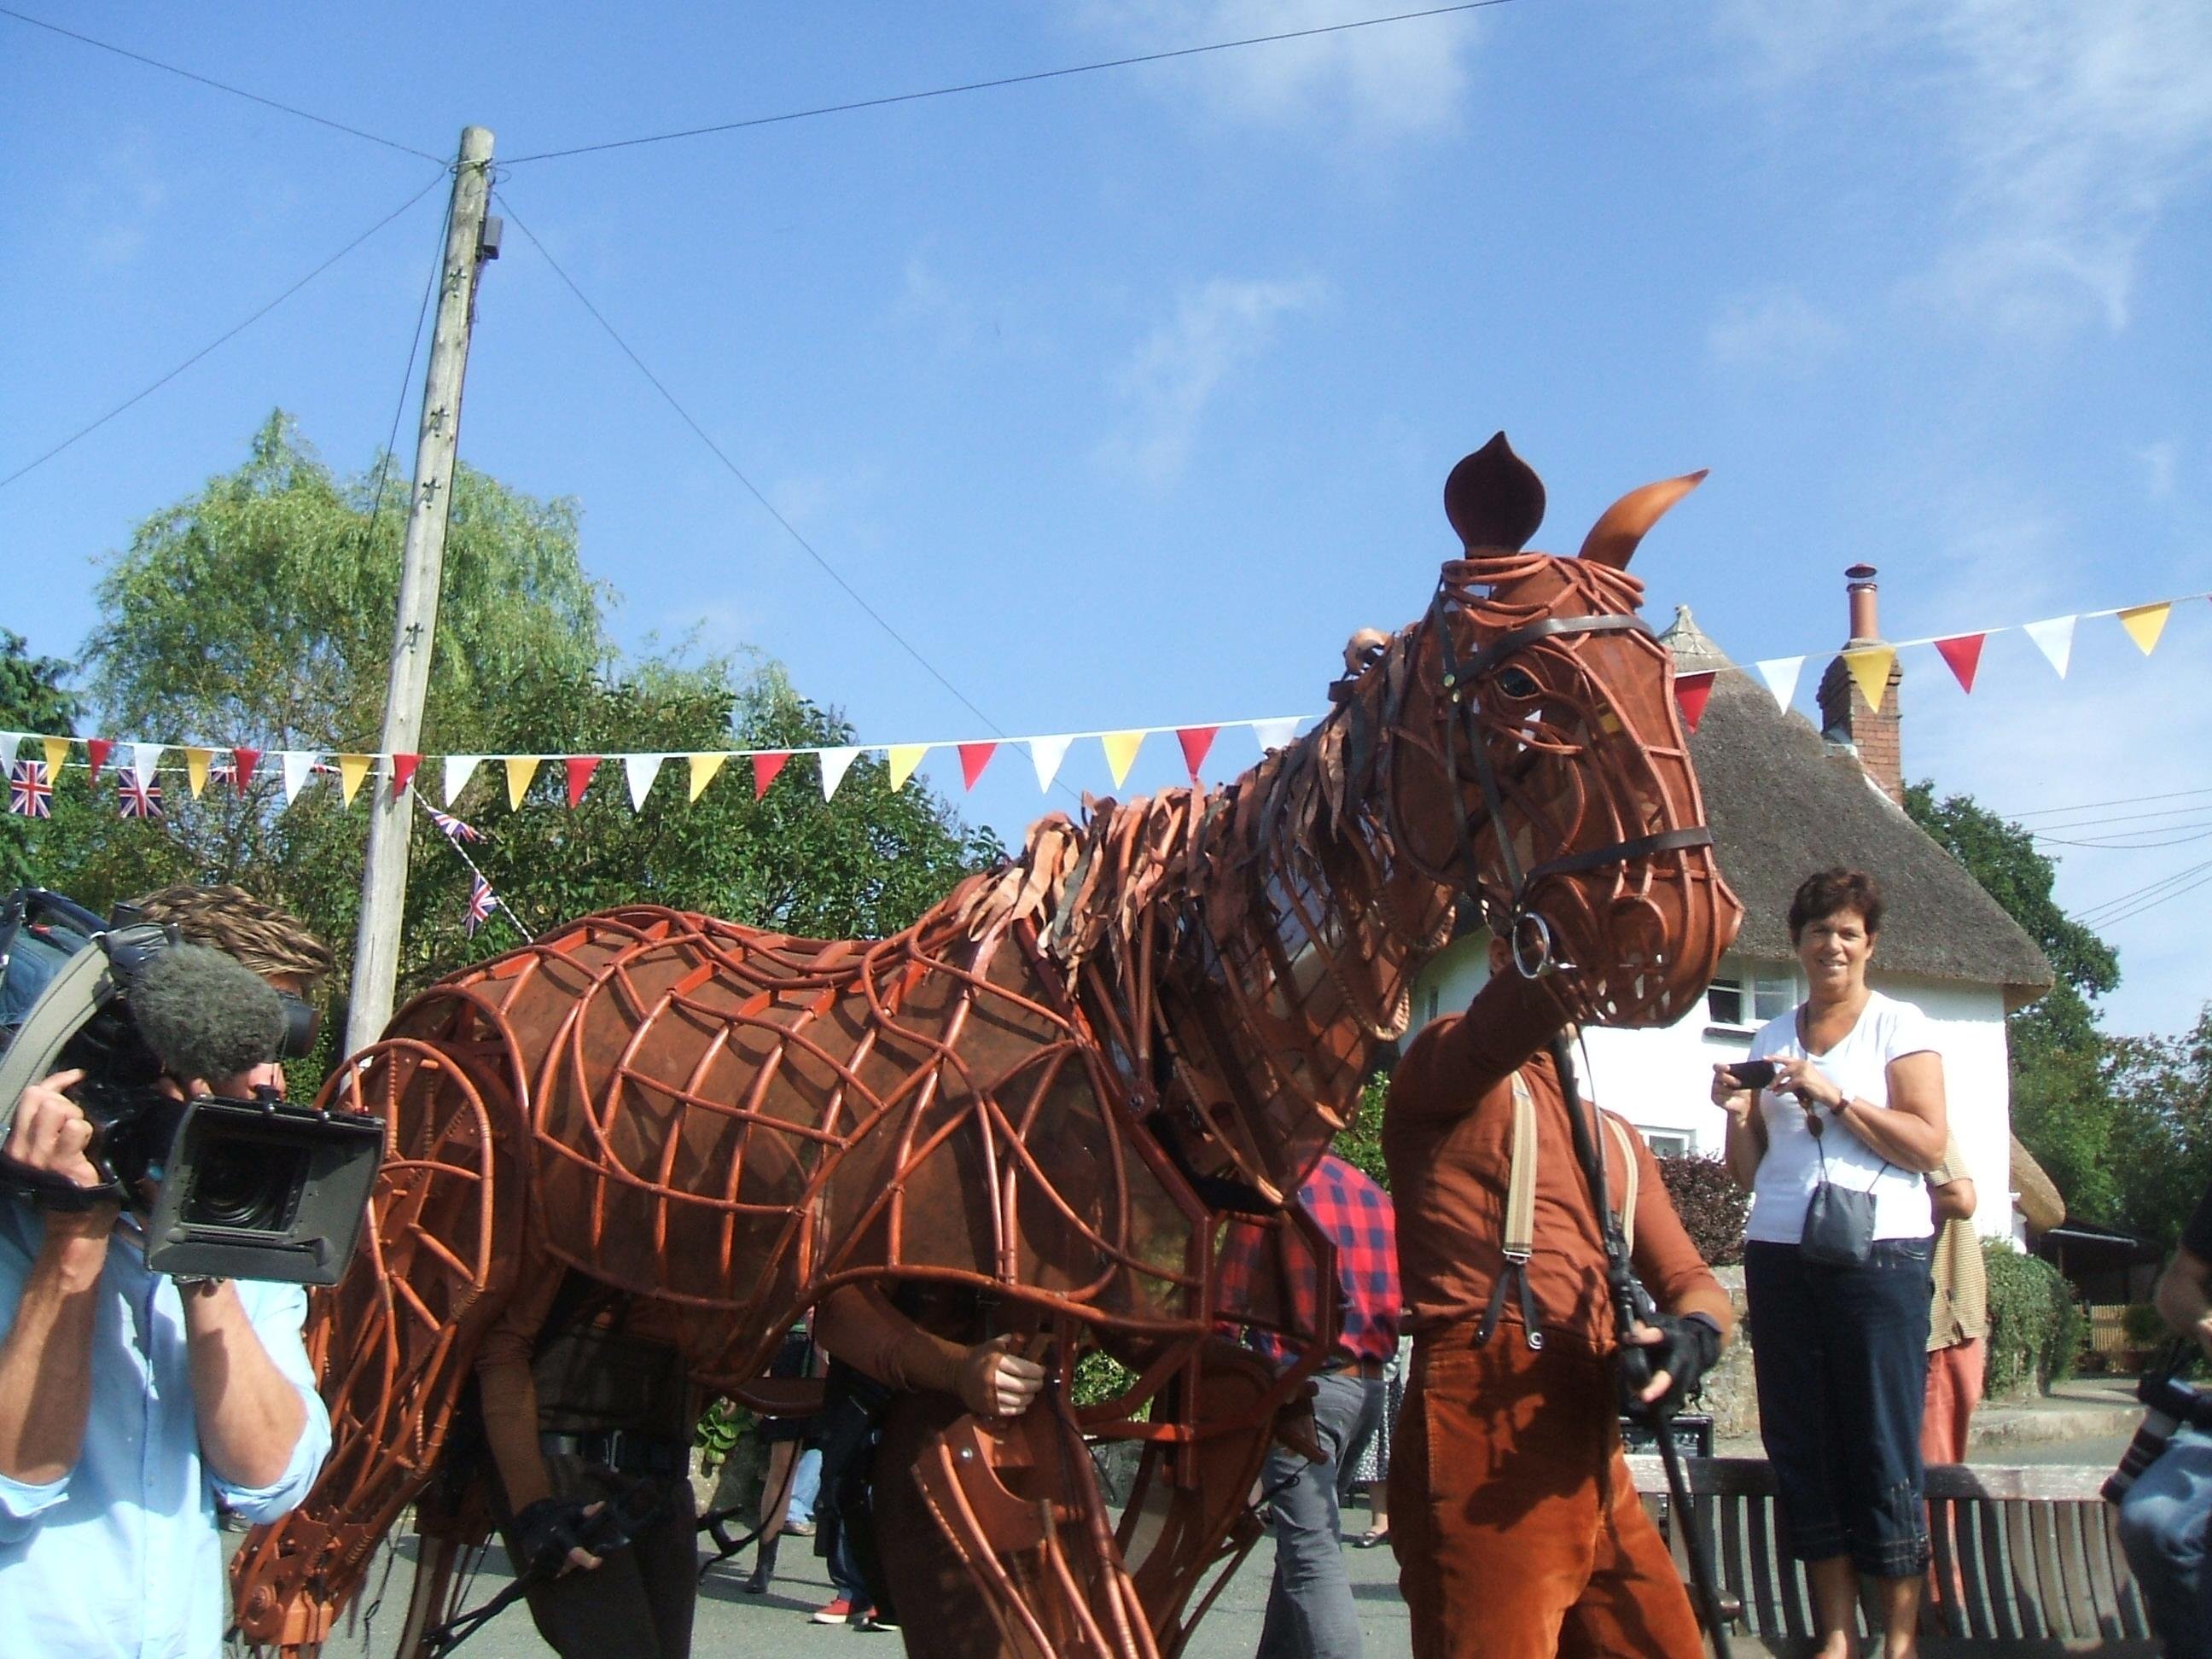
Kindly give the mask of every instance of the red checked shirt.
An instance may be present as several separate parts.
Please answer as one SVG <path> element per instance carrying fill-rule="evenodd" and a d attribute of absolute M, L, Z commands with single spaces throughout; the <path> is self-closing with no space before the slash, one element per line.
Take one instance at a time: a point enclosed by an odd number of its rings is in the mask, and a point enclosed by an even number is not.
<path fill-rule="evenodd" d="M 1401 1308 L 1395 1212 L 1390 1196 L 1360 1170 L 1333 1154 L 1326 1154 L 1299 1188 L 1299 1200 L 1307 1213 L 1335 1248 L 1341 1324 L 1330 1355 L 1334 1364 L 1387 1360 L 1395 1350 Z M 1257 1224 L 1232 1222 L 1228 1228 L 1218 1259 L 1219 1316 L 1236 1324 L 1239 1310 L 1249 1310 L 1265 1298 L 1255 1280 L 1271 1253 L 1265 1249 L 1271 1230 Z M 1289 1272 L 1289 1328 L 1302 1330 L 1314 1324 L 1317 1291 L 1310 1261 L 1299 1256 Z M 1246 1332 L 1249 1345 L 1270 1360 L 1285 1364 L 1291 1356 L 1287 1344 L 1272 1332 L 1253 1325 Z"/>

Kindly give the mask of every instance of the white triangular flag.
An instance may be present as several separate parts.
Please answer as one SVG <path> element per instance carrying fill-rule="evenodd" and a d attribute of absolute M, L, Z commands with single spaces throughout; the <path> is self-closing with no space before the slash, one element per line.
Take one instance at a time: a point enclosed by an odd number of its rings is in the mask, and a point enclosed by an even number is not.
<path fill-rule="evenodd" d="M 864 750 L 856 747 L 831 747 L 819 751 L 823 796 L 825 802 L 833 797 L 850 767 Z"/>
<path fill-rule="evenodd" d="M 288 805 L 294 800 L 310 776 L 318 757 L 317 752 L 286 750 L 280 756 L 284 796 Z"/>
<path fill-rule="evenodd" d="M 1057 735 L 1054 736 L 1030 738 L 1027 741 L 1041 792 L 1050 787 L 1073 740 L 1072 736 Z"/>
<path fill-rule="evenodd" d="M 1802 670 L 1806 659 L 1802 654 L 1794 657 L 1755 662 L 1753 668 L 1764 683 L 1781 709 L 1786 712 L 1792 703 Z"/>
<path fill-rule="evenodd" d="M 641 811 L 659 769 L 668 757 L 665 753 L 628 754 L 623 757 L 624 768 L 634 811 Z"/>
<path fill-rule="evenodd" d="M 1262 753 L 1285 746 L 1291 741 L 1302 717 L 1294 716 L 1256 720 L 1250 723 Z"/>
<path fill-rule="evenodd" d="M 2068 671 L 2071 642 L 2077 619 L 2074 615 L 2024 624 L 2024 629 L 2061 678 L 2064 678 Z"/>
<path fill-rule="evenodd" d="M 150 787 L 155 783 L 156 773 L 165 744 L 135 742 L 131 744 L 134 774 L 142 785 Z"/>
<path fill-rule="evenodd" d="M 16 732 L 0 732 L 0 770 L 11 767 L 15 760 L 20 743 L 25 734 Z"/>
<path fill-rule="evenodd" d="M 481 755 L 450 755 L 445 757 L 443 763 L 444 801 L 448 810 L 453 807 L 458 796 L 465 787 L 483 758 Z"/>

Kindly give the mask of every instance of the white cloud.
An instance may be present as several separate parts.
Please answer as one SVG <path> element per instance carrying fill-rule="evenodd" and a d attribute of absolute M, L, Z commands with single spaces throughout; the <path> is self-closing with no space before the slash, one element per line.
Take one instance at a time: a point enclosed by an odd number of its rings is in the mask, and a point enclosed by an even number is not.
<path fill-rule="evenodd" d="M 1229 376 L 1257 360 L 1273 342 L 1280 318 L 1310 310 L 1326 299 L 1327 287 L 1318 279 L 1242 281 L 1218 278 L 1182 293 L 1174 319 L 1153 331 L 1116 377 L 1117 388 L 1131 412 L 1122 428 L 1102 443 L 1097 455 L 1102 464 L 1161 485 L 1171 481 L 1185 464 L 1207 405 Z"/>
<path fill-rule="evenodd" d="M 1278 128 L 1316 121 L 1375 141 L 1432 136 L 1455 129 L 1468 83 L 1467 64 L 1481 26 L 1475 16 L 1462 15 L 1402 21 L 1238 48 L 1166 65 L 1156 72 L 1180 104 L 1200 101 L 1232 119 Z M 1092 31 L 1133 53 L 1284 33 L 1346 22 L 1363 15 L 1339 0 L 1091 0 L 1083 13 Z"/>
<path fill-rule="evenodd" d="M 1814 307 L 1795 289 L 1776 289 L 1730 300 L 1709 331 L 1709 345 L 1717 361 L 1729 367 L 1800 374 L 1811 371 L 1829 359 L 1844 342 L 1844 331 L 1833 319 Z"/>
<path fill-rule="evenodd" d="M 1954 235 L 1918 289 L 1929 298 L 2002 329 L 2045 331 L 2096 318 L 2115 331 L 2126 325 L 2138 256 L 2158 220 L 2212 173 L 2212 9 L 2197 0 L 2106 0 L 2102 4 L 2022 6 L 2014 0 L 1954 0 L 1909 6 L 1894 0 L 1731 0 L 1720 15 L 1722 32 L 1747 48 L 1747 72 L 1779 91 L 1818 76 L 1892 100 L 1885 119 L 1935 119 L 1951 161 Z"/>

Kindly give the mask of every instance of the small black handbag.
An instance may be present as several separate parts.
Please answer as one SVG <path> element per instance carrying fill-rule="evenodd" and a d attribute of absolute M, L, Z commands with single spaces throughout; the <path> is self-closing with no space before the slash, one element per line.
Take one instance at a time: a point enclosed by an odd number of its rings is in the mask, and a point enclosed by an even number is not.
<path fill-rule="evenodd" d="M 1863 1265 L 1869 1260 L 1874 1237 L 1875 1200 L 1872 1189 L 1838 1188 L 1829 1182 L 1826 1170 L 1824 1149 L 1820 1149 L 1822 1177 L 1810 1195 L 1801 1234 L 1800 1246 L 1805 1260 L 1822 1265 L 1845 1267 Z M 1875 1178 L 1875 1184 L 1892 1165 L 1886 1161 Z"/>

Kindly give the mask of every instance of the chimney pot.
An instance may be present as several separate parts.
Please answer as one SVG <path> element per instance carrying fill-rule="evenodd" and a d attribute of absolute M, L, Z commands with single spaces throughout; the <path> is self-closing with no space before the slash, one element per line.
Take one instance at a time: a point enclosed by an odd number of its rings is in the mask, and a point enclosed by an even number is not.
<path fill-rule="evenodd" d="M 1849 644 L 1863 644 L 1878 641 L 1881 636 L 1878 617 L 1876 567 L 1859 562 L 1846 569 L 1849 613 Z"/>

